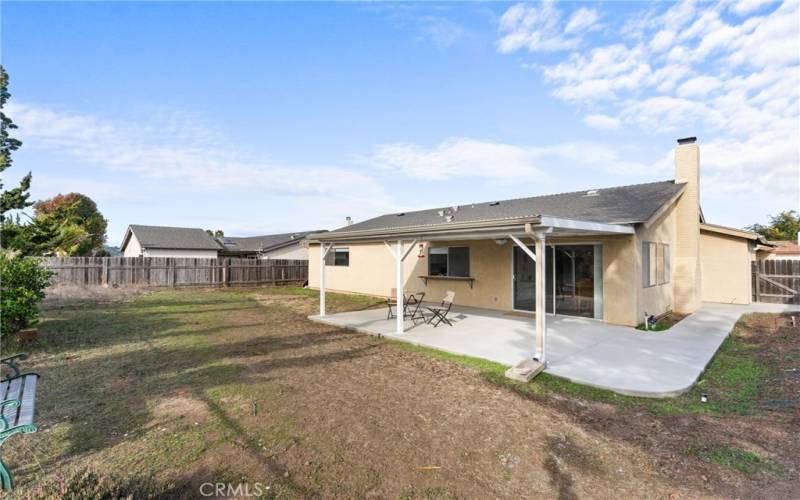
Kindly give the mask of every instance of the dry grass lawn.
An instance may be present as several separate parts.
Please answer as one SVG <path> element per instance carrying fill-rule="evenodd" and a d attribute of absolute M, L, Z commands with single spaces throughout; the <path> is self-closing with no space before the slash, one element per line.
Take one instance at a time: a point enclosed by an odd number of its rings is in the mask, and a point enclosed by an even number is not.
<path fill-rule="evenodd" d="M 207 482 L 266 485 L 265 498 L 693 498 L 697 497 L 790 498 L 800 490 L 798 387 L 791 375 L 742 397 L 779 403 L 700 408 L 691 395 L 665 404 L 618 397 L 544 377 L 526 387 L 506 383 L 496 376 L 501 367 L 478 361 L 460 359 L 309 322 L 306 317 L 317 309 L 316 293 L 301 289 L 275 289 L 158 291 L 115 301 L 50 302 L 44 312 L 39 345 L 22 348 L 33 352 L 28 366 L 41 374 L 38 402 L 39 433 L 10 439 L 3 453 L 15 476 L 18 496 L 38 497 L 65 488 L 72 474 L 86 467 L 120 481 L 149 480 L 161 497 L 197 498 L 200 485 Z M 744 340 L 760 327 L 759 343 L 774 337 L 787 346 L 778 354 L 784 374 L 800 364 L 800 335 L 771 317 L 753 318 L 738 331 Z M 329 294 L 329 307 L 332 311 L 371 307 L 375 299 Z"/>

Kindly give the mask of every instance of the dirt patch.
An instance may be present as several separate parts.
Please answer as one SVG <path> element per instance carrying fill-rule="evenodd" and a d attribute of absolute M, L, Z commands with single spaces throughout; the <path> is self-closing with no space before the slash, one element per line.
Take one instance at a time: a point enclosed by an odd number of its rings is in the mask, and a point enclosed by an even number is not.
<path fill-rule="evenodd" d="M 190 422 L 199 423 L 207 420 L 210 414 L 208 407 L 204 402 L 189 396 L 183 391 L 179 391 L 173 395 L 162 399 L 152 408 L 152 416 L 155 421 L 171 421 L 177 419 L 185 419 Z"/>
<path fill-rule="evenodd" d="M 78 305 L 96 305 L 129 302 L 139 296 L 149 292 L 151 289 L 140 287 L 103 287 L 101 286 L 93 287 L 55 286 L 46 289 L 46 295 L 42 305 L 43 309 L 52 308 L 71 307 Z"/>

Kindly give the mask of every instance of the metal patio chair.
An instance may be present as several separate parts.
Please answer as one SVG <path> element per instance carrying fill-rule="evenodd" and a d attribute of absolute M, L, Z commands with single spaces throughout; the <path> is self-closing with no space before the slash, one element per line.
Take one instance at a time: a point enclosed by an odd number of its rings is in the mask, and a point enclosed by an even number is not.
<path fill-rule="evenodd" d="M 427 323 L 436 327 L 443 322 L 449 326 L 453 326 L 449 319 L 447 317 L 452 307 L 455 295 L 455 292 L 451 291 L 447 291 L 445 296 L 442 301 L 440 306 L 425 307 L 425 308 L 433 314 Z"/>

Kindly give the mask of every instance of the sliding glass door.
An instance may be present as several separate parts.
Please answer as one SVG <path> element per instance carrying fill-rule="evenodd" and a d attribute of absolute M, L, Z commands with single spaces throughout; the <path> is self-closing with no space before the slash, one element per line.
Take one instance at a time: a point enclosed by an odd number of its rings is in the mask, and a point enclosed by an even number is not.
<path fill-rule="evenodd" d="M 546 312 L 553 313 L 598 318 L 602 318 L 602 247 L 598 245 L 558 245 L 547 247 L 546 264 Z M 512 266 L 513 296 L 514 310 L 533 311 L 535 300 L 535 263 L 520 248 L 516 247 L 513 249 Z"/>
<path fill-rule="evenodd" d="M 512 279 L 513 283 L 513 297 L 514 309 L 522 311 L 534 311 L 535 307 L 535 263 L 522 249 L 515 245 L 513 249 Z M 546 285 L 547 299 L 546 304 L 546 310 L 549 314 L 553 312 L 553 304 L 552 300 L 553 288 L 553 284 L 550 278 L 551 272 L 546 273 L 547 280 Z M 552 259 L 553 251 L 552 247 L 547 247 L 547 255 L 546 262 Z M 528 248 L 535 253 L 533 246 Z"/>

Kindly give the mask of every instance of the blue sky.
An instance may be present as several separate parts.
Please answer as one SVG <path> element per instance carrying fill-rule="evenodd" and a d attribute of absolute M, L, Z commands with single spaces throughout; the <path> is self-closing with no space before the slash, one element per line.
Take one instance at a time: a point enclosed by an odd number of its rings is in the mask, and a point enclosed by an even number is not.
<path fill-rule="evenodd" d="M 11 76 L 12 99 L 6 111 L 20 127 L 16 134 L 24 142 L 6 176 L 9 183 L 31 170 L 36 200 L 75 190 L 93 197 L 109 221 L 108 243 L 118 244 L 128 223 L 222 228 L 229 236 L 339 227 L 347 215 L 360 220 L 388 212 L 652 181 L 673 178 L 671 153 L 677 137 L 697 135 L 701 146 L 701 201 L 708 221 L 740 227 L 800 204 L 800 19 L 797 2 L 778 3 L 749 0 L 741 2 L 624 3 L 620 2 L 415 4 L 411 3 L 2 3 L 2 61 Z"/>

